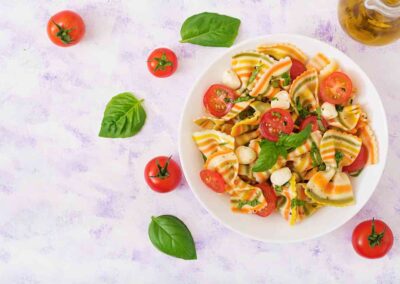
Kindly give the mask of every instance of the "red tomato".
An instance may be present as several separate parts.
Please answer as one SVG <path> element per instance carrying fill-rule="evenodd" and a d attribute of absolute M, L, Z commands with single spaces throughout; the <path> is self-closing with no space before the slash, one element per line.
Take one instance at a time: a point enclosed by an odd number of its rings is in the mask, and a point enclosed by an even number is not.
<path fill-rule="evenodd" d="M 360 255 L 367 258 L 378 258 L 382 257 L 388 253 L 391 248 L 393 244 L 393 235 L 392 231 L 384 222 L 380 220 L 376 220 L 372 219 L 363 222 L 357 225 L 353 232 L 352 237 L 352 244 L 356 252 Z"/>
<path fill-rule="evenodd" d="M 368 158 L 368 151 L 366 147 L 367 146 L 362 145 L 360 151 L 358 155 L 352 164 L 348 165 L 349 166 L 344 166 L 342 170 L 343 172 L 354 173 L 362 169 L 363 169 L 367 162 Z"/>
<path fill-rule="evenodd" d="M 334 72 L 329 75 L 326 79 L 322 81 L 322 84 L 320 90 L 320 96 L 324 102 L 328 102 L 334 104 L 342 104 L 347 102 L 350 98 L 352 94 L 352 82 L 350 78 L 345 74 L 341 72 Z"/>
<path fill-rule="evenodd" d="M 159 156 L 149 161 L 146 166 L 144 173 L 145 179 L 150 188 L 155 191 L 160 193 L 164 193 L 169 192 L 176 188 L 179 184 L 181 180 L 182 176 L 181 170 L 177 163 L 169 157 L 163 156 Z"/>
<path fill-rule="evenodd" d="M 276 205 L 277 197 L 273 189 L 269 184 L 266 183 L 255 185 L 261 189 L 266 200 L 267 204 L 268 205 L 256 213 L 258 215 L 262 217 L 266 217 L 270 215 L 276 208 Z"/>
<path fill-rule="evenodd" d="M 149 70 L 154 76 L 162 78 L 171 76 L 176 70 L 178 66 L 178 62 L 177 57 L 173 51 L 167 48 L 157 48 L 150 54 L 147 61 L 147 65 Z"/>
<path fill-rule="evenodd" d="M 218 193 L 222 193 L 225 192 L 226 186 L 226 184 L 223 178 L 218 172 L 210 170 L 205 169 L 200 172 L 200 176 L 202 180 L 209 188 Z"/>
<path fill-rule="evenodd" d="M 292 64 L 290 71 L 290 74 L 292 81 L 301 74 L 306 71 L 306 67 L 299 61 L 293 58 L 291 58 Z"/>
<path fill-rule="evenodd" d="M 235 91 L 228 87 L 220 84 L 214 84 L 209 87 L 205 94 L 203 98 L 203 103 L 205 107 L 209 113 L 216 117 L 221 117 L 229 112 L 233 105 L 233 101 L 236 97 Z"/>
<path fill-rule="evenodd" d="M 301 122 L 300 127 L 300 131 L 306 128 L 307 125 L 310 124 L 312 125 L 312 131 L 316 131 L 319 130 L 318 121 L 318 120 L 317 116 L 313 115 L 307 117 Z M 322 124 L 326 129 L 328 126 L 328 125 L 327 121 L 323 118 L 321 118 Z"/>
<path fill-rule="evenodd" d="M 71 46 L 77 44 L 81 40 L 85 33 L 85 25 L 81 17 L 76 13 L 72 11 L 66 10 L 58 13 L 52 16 L 49 21 L 47 27 L 47 32 L 50 39 L 53 43 L 59 46 L 66 47 Z"/>
<path fill-rule="evenodd" d="M 263 137 L 275 142 L 279 140 L 279 135 L 282 133 L 290 134 L 293 130 L 294 126 L 294 123 L 289 111 L 278 108 L 271 108 L 262 116 L 260 124 L 260 132 Z"/>

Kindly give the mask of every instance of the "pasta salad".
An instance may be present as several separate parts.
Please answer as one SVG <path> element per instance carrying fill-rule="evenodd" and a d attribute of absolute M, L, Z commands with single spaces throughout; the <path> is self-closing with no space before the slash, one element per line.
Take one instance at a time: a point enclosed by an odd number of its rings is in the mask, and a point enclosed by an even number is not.
<path fill-rule="evenodd" d="M 342 71 L 336 61 L 320 52 L 310 59 L 300 48 L 288 43 L 260 44 L 255 50 L 245 51 L 232 56 L 231 67 L 222 74 L 222 84 L 212 84 L 205 93 L 203 99 L 204 108 L 207 114 L 193 121 L 202 129 L 192 134 L 193 139 L 204 158 L 204 167 L 200 174 L 202 181 L 211 189 L 218 193 L 228 194 L 233 212 L 256 214 L 264 218 L 277 211 L 292 225 L 311 215 L 320 208 L 326 206 L 347 206 L 355 203 L 354 192 L 351 182 L 350 176 L 356 177 L 361 173 L 364 167 L 378 162 L 377 142 L 374 133 L 369 124 L 367 115 L 360 105 L 355 102 L 357 91 L 348 75 Z"/>

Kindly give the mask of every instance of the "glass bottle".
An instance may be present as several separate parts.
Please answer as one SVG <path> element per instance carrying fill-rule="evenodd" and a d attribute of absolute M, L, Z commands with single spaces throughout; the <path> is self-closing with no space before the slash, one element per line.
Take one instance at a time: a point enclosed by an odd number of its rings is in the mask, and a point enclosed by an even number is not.
<path fill-rule="evenodd" d="M 338 10 L 339 21 L 343 29 L 354 39 L 368 45 L 384 45 L 395 41 L 400 38 L 400 0 L 340 0 Z"/>

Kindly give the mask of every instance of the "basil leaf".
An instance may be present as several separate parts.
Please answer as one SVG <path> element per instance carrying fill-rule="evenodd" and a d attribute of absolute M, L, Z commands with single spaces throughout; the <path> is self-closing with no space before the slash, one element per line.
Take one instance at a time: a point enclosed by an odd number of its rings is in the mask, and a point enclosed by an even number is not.
<path fill-rule="evenodd" d="M 204 46 L 227 47 L 231 47 L 237 35 L 241 21 L 239 19 L 228 16 L 215 13 L 204 12 L 199 14 L 194 15 L 185 20 L 181 28 L 180 34 L 182 38 L 180 42 L 185 43 L 190 43 Z"/>
<path fill-rule="evenodd" d="M 138 100 L 132 93 L 126 92 L 114 96 L 107 105 L 104 114 L 99 135 L 100 137 L 115 138 L 123 138 L 130 137 L 138 133 L 144 125 L 146 118 L 146 113 L 142 106 L 142 100 Z"/>
<path fill-rule="evenodd" d="M 295 134 L 285 135 L 280 137 L 277 143 L 278 146 L 283 146 L 288 151 L 296 148 L 300 146 L 307 140 L 310 135 L 312 129 L 311 124 L 308 124 L 305 129 L 304 129 L 300 132 Z"/>
<path fill-rule="evenodd" d="M 194 242 L 191 234 L 189 230 L 186 226 L 181 220 L 174 216 L 170 215 L 164 215 L 157 217 L 153 217 L 148 230 L 149 237 L 153 245 L 162 252 L 174 257 L 181 258 L 187 260 L 197 259 L 196 251 Z"/>
<path fill-rule="evenodd" d="M 267 140 L 263 140 L 260 142 L 260 146 L 261 150 L 258 158 L 255 164 L 252 169 L 253 172 L 262 172 L 267 170 L 271 168 L 277 161 L 278 157 L 278 153 L 276 144 L 274 142 Z"/>

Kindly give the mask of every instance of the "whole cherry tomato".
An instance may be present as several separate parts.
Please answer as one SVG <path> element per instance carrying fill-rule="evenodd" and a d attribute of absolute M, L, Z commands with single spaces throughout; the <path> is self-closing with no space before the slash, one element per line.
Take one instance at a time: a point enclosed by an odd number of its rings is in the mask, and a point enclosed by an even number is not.
<path fill-rule="evenodd" d="M 66 10 L 58 13 L 54 15 L 49 19 L 47 27 L 47 32 L 50 39 L 56 45 L 64 47 L 68 47 L 77 44 L 81 40 L 85 33 L 85 25 L 80 15 L 72 11 Z"/>
<path fill-rule="evenodd" d="M 159 156 L 149 161 L 145 168 L 144 175 L 147 183 L 151 189 L 157 192 L 164 193 L 169 192 L 175 189 L 179 184 L 181 180 L 182 176 L 181 170 L 177 163 L 169 157 L 163 156 Z"/>

